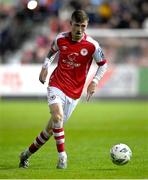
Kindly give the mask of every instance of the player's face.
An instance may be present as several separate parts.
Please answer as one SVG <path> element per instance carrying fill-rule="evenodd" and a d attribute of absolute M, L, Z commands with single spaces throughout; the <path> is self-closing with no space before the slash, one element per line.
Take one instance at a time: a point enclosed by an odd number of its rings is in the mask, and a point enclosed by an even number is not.
<path fill-rule="evenodd" d="M 85 21 L 81 23 L 75 22 L 76 21 L 71 21 L 71 29 L 72 27 L 71 31 L 72 35 L 72 40 L 77 41 L 81 39 L 83 35 L 83 34 L 85 31 L 87 27 L 88 23 L 87 19 L 86 21 Z"/>

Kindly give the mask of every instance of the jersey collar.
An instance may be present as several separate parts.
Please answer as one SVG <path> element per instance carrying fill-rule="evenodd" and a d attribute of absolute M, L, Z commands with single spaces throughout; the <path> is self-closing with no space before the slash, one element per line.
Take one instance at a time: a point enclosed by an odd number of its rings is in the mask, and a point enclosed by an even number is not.
<path fill-rule="evenodd" d="M 70 31 L 69 34 L 69 39 L 73 42 L 81 42 L 82 40 L 86 40 L 86 35 L 87 37 L 86 33 L 84 33 L 82 38 L 78 41 L 72 41 L 72 35 Z"/>

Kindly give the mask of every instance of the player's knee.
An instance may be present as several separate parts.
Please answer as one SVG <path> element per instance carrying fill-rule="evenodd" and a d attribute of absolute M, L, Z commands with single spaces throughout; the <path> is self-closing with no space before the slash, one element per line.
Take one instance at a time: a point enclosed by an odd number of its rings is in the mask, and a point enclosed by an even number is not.
<path fill-rule="evenodd" d="M 53 115 L 52 113 L 52 118 L 54 122 L 63 121 L 63 115 L 60 113 L 54 113 Z"/>
<path fill-rule="evenodd" d="M 48 124 L 46 128 L 45 127 L 46 132 L 50 135 L 52 135 L 52 126 L 51 128 Z"/>
<path fill-rule="evenodd" d="M 54 113 L 56 114 L 52 114 L 52 120 L 53 122 L 52 127 L 55 128 L 59 128 L 63 127 L 63 115 L 59 113 Z"/>

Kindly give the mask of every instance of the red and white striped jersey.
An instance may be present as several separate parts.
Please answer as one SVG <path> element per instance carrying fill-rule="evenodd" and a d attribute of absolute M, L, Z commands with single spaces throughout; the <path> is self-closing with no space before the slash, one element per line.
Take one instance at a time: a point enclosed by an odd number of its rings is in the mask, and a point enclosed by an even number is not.
<path fill-rule="evenodd" d="M 100 47 L 97 41 L 90 37 L 85 34 L 81 40 L 77 42 L 76 41 L 72 41 L 71 33 L 69 32 L 64 32 L 57 35 L 57 36 L 52 46 L 52 51 L 57 52 L 58 52 L 58 64 L 57 66 L 51 75 L 49 81 L 49 86 L 53 86 L 58 88 L 63 91 L 66 95 L 74 99 L 76 99 L 80 97 L 84 86 L 89 69 L 93 59 L 94 59 L 99 66 L 105 65 L 106 61 L 101 48 Z"/>

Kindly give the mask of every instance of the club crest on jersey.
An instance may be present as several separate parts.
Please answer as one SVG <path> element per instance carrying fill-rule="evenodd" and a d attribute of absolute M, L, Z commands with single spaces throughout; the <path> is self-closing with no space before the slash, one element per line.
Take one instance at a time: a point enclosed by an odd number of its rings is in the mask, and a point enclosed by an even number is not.
<path fill-rule="evenodd" d="M 82 48 L 84 49 L 81 49 L 80 53 L 82 56 L 86 56 L 88 54 L 88 50 L 86 48 Z"/>

